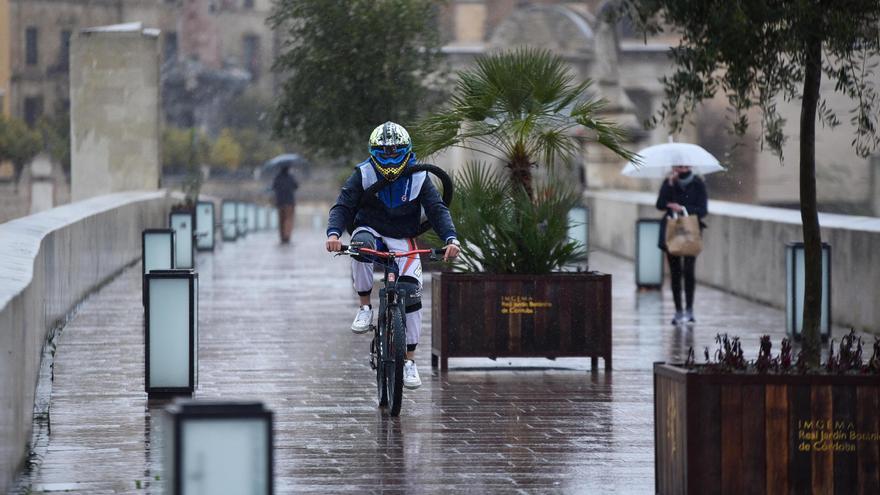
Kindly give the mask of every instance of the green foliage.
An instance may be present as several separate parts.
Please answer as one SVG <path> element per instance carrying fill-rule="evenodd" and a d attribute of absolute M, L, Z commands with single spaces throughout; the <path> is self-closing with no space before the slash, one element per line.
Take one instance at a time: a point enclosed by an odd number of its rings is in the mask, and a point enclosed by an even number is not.
<path fill-rule="evenodd" d="M 539 160 L 551 168 L 558 160 L 569 158 L 580 152 L 580 144 L 574 134 L 575 130 L 586 130 L 588 138 L 594 139 L 622 158 L 630 159 L 634 156 L 622 146 L 626 134 L 613 123 L 599 117 L 606 102 L 587 96 L 590 80 L 578 84 L 563 59 L 545 50 L 524 48 L 477 58 L 474 69 L 461 72 L 454 92 L 444 110 L 433 114 L 420 121 L 413 131 L 414 148 L 419 156 L 426 156 L 453 146 L 477 150 L 507 163 L 513 180 L 531 194 L 531 169 Z"/>
<path fill-rule="evenodd" d="M 70 175 L 71 159 L 70 120 L 69 110 L 62 109 L 51 115 L 45 115 L 41 117 L 36 127 L 42 135 L 44 148 L 49 154 L 54 161 L 60 163 L 65 173 Z"/>
<path fill-rule="evenodd" d="M 851 146 L 864 158 L 880 145 L 877 122 L 880 117 L 880 99 L 877 92 L 876 58 L 880 52 L 880 3 L 876 0 L 852 0 L 836 2 L 807 2 L 800 0 L 782 0 L 771 2 L 751 2 L 720 0 L 627 0 L 622 3 L 623 10 L 648 32 L 671 30 L 681 36 L 681 44 L 671 51 L 677 67 L 672 75 L 662 78 L 667 98 L 654 122 L 664 121 L 675 131 L 681 128 L 700 103 L 720 93 L 727 97 L 734 112 L 732 128 L 742 136 L 749 126 L 748 110 L 755 107 L 761 110 L 762 144 L 781 156 L 786 137 L 783 129 L 785 122 L 778 112 L 777 100 L 798 101 L 801 97 L 808 56 L 807 44 L 815 40 L 822 44 L 822 72 L 836 91 L 850 97 L 857 104 L 852 108 L 851 123 L 857 129 Z M 839 116 L 820 100 L 817 117 L 825 126 L 834 127 L 839 124 Z"/>
<path fill-rule="evenodd" d="M 191 128 L 166 127 L 163 131 L 162 138 L 162 167 L 183 170 L 189 170 L 197 168 L 202 164 L 206 162 L 210 145 L 207 137 Z"/>
<path fill-rule="evenodd" d="M 275 115 L 274 127 L 277 134 L 293 141 L 310 152 L 335 158 L 349 156 L 365 149 L 369 132 L 384 121 L 408 122 L 423 108 L 426 91 L 423 80 L 434 71 L 439 55 L 439 38 L 436 21 L 437 2 L 426 0 L 353 0 L 342 2 L 329 2 L 325 0 L 277 0 L 268 22 L 284 41 L 273 69 L 287 75 Z"/>
<path fill-rule="evenodd" d="M 619 8 L 650 33 L 670 29 L 680 35 L 681 43 L 671 51 L 676 67 L 672 75 L 664 78 L 665 100 L 656 120 L 663 120 L 677 131 L 702 101 L 723 93 L 734 112 L 732 127 L 740 136 L 749 128 L 748 109 L 761 109 L 762 142 L 782 158 L 785 122 L 777 110 L 778 99 L 800 102 L 799 153 L 801 213 L 805 248 L 804 336 L 803 353 L 809 365 L 818 367 L 821 347 L 819 329 L 821 291 L 821 234 L 818 220 L 815 165 L 815 125 L 817 119 L 829 128 L 838 125 L 840 120 L 821 98 L 820 88 L 823 74 L 836 90 L 857 102 L 850 121 L 856 129 L 852 147 L 861 156 L 866 157 L 880 145 L 880 99 L 877 94 L 876 63 L 880 48 L 880 3 L 876 0 L 821 1 L 777 0 L 772 2 L 715 0 L 623 0 Z"/>
<path fill-rule="evenodd" d="M 568 238 L 567 214 L 579 201 L 579 194 L 567 184 L 551 176 L 535 185 L 535 198 L 531 199 L 523 189 L 514 184 L 503 174 L 484 164 L 469 163 L 455 175 L 455 192 L 451 211 L 462 246 L 461 256 L 454 261 L 454 267 L 459 271 L 501 273 L 544 274 L 559 269 L 584 255 L 584 247 Z M 427 239 L 432 245 L 443 245 L 433 232 Z"/>
<path fill-rule="evenodd" d="M 208 160 L 211 165 L 225 168 L 231 170 L 237 170 L 242 160 L 242 147 L 238 142 L 230 129 L 223 129 L 218 137 L 211 146 Z"/>
<path fill-rule="evenodd" d="M 272 140 L 270 132 L 265 132 L 252 128 L 232 129 L 232 135 L 241 148 L 241 165 L 251 168 L 259 166 L 266 161 L 284 152 L 284 148 L 277 142 Z"/>
<path fill-rule="evenodd" d="M 14 167 L 14 179 L 17 184 L 24 166 L 36 156 L 42 150 L 42 137 L 39 132 L 31 129 L 21 120 L 11 117 L 0 115 L 0 160 L 8 160 L 12 162 Z"/>

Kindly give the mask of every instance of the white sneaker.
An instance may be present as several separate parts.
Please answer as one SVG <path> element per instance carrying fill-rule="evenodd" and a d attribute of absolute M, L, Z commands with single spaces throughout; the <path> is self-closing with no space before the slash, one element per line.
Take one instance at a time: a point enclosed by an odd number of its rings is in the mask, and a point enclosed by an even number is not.
<path fill-rule="evenodd" d="M 364 305 L 359 310 L 351 326 L 352 331 L 357 334 L 362 334 L 368 331 L 372 327 L 373 311 L 368 305 Z"/>
<path fill-rule="evenodd" d="M 411 360 L 405 360 L 403 372 L 404 376 L 403 381 L 404 386 L 409 389 L 415 389 L 420 387 L 422 383 L 420 379 L 418 371 L 415 362 Z"/>

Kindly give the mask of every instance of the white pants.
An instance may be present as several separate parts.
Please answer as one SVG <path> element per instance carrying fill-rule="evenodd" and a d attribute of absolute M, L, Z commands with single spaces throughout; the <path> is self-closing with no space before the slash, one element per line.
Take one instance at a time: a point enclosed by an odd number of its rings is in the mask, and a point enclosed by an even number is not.
<path fill-rule="evenodd" d="M 352 259 L 352 273 L 354 289 L 360 294 L 371 291 L 373 284 L 373 262 L 362 262 Z M 386 250 L 401 252 L 417 249 L 414 239 L 399 239 L 382 236 L 371 228 L 362 226 L 355 229 L 352 235 L 352 239 L 361 232 L 367 232 L 383 242 Z M 413 255 L 409 257 L 397 259 L 399 270 L 399 277 L 408 276 L 416 279 L 420 292 L 422 288 L 422 269 L 419 255 Z M 406 340 L 408 345 L 418 345 L 422 320 L 421 309 L 406 314 Z"/>

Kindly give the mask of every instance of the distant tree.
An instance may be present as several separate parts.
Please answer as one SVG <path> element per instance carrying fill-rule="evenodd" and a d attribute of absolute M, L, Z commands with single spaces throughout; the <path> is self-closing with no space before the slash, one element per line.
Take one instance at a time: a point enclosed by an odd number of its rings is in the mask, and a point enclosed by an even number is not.
<path fill-rule="evenodd" d="M 799 138 L 800 202 L 805 248 L 805 284 L 803 330 L 803 351 L 809 365 L 818 366 L 821 348 L 819 330 L 821 310 L 821 240 L 816 199 L 815 134 L 816 120 L 833 127 L 840 121 L 822 100 L 819 91 L 823 73 L 835 90 L 855 100 L 851 122 L 857 130 L 852 145 L 860 156 L 866 156 L 880 144 L 877 128 L 880 103 L 876 90 L 875 58 L 880 51 L 880 0 L 622 0 L 620 7 L 649 33 L 670 29 L 681 35 L 681 43 L 671 51 L 677 67 L 671 76 L 662 78 L 667 96 L 658 117 L 677 131 L 703 100 L 711 99 L 719 92 L 726 96 L 736 116 L 731 125 L 737 133 L 744 134 L 749 124 L 746 112 L 755 106 L 762 111 L 761 127 L 764 143 L 781 157 L 784 140 L 784 120 L 777 111 L 777 99 L 801 101 Z"/>
<path fill-rule="evenodd" d="M 45 115 L 38 121 L 37 128 L 42 136 L 43 146 L 45 150 L 55 162 L 60 163 L 65 174 L 70 175 L 71 159 L 70 122 L 70 117 L 69 110 L 60 106 L 54 113 Z"/>
<path fill-rule="evenodd" d="M 278 0 L 269 19 L 270 24 L 284 40 L 279 57 L 275 61 L 274 70 L 287 76 L 275 114 L 274 127 L 277 134 L 303 146 L 307 151 L 334 158 L 352 156 L 355 152 L 365 150 L 369 132 L 376 126 L 389 119 L 406 125 L 422 110 L 427 92 L 423 80 L 435 70 L 439 52 L 439 37 L 436 19 L 437 2 L 428 0 L 354 0 L 329 2 L 325 0 Z"/>
<path fill-rule="evenodd" d="M 42 149 L 42 138 L 39 132 L 31 129 L 21 120 L 11 117 L 0 115 L 0 160 L 8 160 L 12 162 L 14 169 L 14 181 L 16 189 L 24 166 L 32 160 Z"/>
<path fill-rule="evenodd" d="M 226 102 L 223 107 L 220 118 L 223 126 L 232 129 L 253 129 L 261 132 L 272 133 L 272 109 L 271 102 L 258 94 L 248 91 Z"/>
<path fill-rule="evenodd" d="M 212 143 L 201 133 L 192 128 L 180 128 L 169 126 L 163 129 L 162 140 L 162 164 L 164 168 L 182 170 L 196 169 L 201 165 L 208 161 Z"/>
<path fill-rule="evenodd" d="M 220 134 L 211 147 L 209 158 L 211 165 L 223 167 L 232 170 L 237 170 L 241 164 L 242 158 L 242 150 L 241 146 L 236 140 L 230 129 L 223 129 Z"/>
<path fill-rule="evenodd" d="M 266 161 L 284 152 L 283 147 L 278 142 L 271 140 L 271 135 L 253 128 L 244 128 L 231 131 L 235 139 L 239 144 L 241 148 L 241 162 L 243 166 L 251 168 L 257 167 Z"/>

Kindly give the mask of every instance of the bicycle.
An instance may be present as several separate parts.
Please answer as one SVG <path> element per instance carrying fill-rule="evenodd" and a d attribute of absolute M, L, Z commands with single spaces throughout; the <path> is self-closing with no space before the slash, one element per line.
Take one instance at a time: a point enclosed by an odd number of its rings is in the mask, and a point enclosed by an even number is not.
<path fill-rule="evenodd" d="M 380 303 L 377 324 L 372 326 L 374 334 L 370 349 L 370 364 L 372 369 L 376 371 L 379 407 L 388 407 L 390 416 L 398 416 L 402 405 L 403 377 L 403 369 L 406 352 L 405 293 L 399 290 L 397 284 L 399 273 L 398 258 L 430 253 L 432 260 L 436 260 L 438 255 L 444 255 L 445 249 L 419 249 L 402 252 L 381 251 L 357 245 L 342 245 L 342 250 L 334 255 L 365 256 L 383 267 L 384 274 L 382 279 L 384 286 L 379 292 Z"/>

